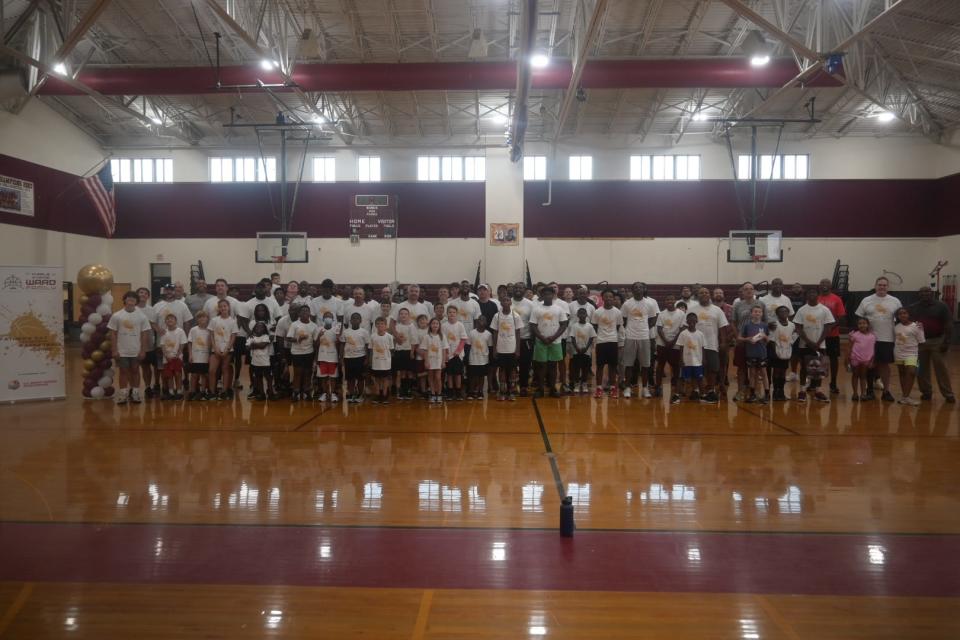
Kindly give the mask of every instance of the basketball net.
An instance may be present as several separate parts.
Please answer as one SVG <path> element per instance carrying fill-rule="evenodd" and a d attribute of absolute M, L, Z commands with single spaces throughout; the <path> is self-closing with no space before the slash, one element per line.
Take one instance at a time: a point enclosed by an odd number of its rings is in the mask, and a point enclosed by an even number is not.
<path fill-rule="evenodd" d="M 767 256 L 762 254 L 756 254 L 752 257 L 756 270 L 761 271 L 764 269 L 764 263 Z"/>
<path fill-rule="evenodd" d="M 275 271 L 280 272 L 282 267 L 286 260 L 286 256 L 272 256 Z"/>

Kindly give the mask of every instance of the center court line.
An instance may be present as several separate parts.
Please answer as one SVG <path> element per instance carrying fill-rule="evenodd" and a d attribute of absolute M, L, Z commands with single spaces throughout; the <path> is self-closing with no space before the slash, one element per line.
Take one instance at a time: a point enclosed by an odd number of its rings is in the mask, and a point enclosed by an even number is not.
<path fill-rule="evenodd" d="M 558 494 L 561 500 L 566 496 L 563 482 L 559 470 L 555 455 L 538 406 L 534 396 L 531 400 L 535 413 L 540 431 L 544 444 Z"/>
<path fill-rule="evenodd" d="M 303 427 L 322 415 L 327 412 L 328 409 L 324 407 L 321 407 L 320 411 L 315 414 L 292 430 L 294 431 L 299 431 Z"/>
<path fill-rule="evenodd" d="M 429 618 L 434 593 L 434 589 L 425 589 L 422 595 L 413 631 L 411 636 L 411 640 L 421 640 L 425 637 L 427 625 Z"/>
<path fill-rule="evenodd" d="M 786 431 L 795 436 L 801 436 L 806 435 L 780 424 L 771 418 L 765 416 L 760 413 L 755 412 L 738 404 L 737 406 L 738 410 L 744 411 L 746 413 L 755 416 L 768 423 L 785 431 Z"/>
<path fill-rule="evenodd" d="M 33 583 L 29 582 L 24 584 L 13 601 L 0 620 L 0 638 L 4 635 L 10 625 L 15 619 L 31 596 L 34 587 Z"/>

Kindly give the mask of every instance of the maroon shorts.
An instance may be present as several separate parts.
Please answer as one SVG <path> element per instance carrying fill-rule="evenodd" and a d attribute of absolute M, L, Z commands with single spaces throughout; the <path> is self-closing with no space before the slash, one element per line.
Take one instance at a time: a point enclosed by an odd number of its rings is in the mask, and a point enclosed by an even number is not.
<path fill-rule="evenodd" d="M 162 371 L 163 376 L 172 376 L 180 373 L 183 369 L 183 359 L 175 358 L 167 361 L 164 365 Z"/>
<path fill-rule="evenodd" d="M 733 364 L 738 368 L 744 368 L 747 366 L 746 349 L 746 343 L 738 342 L 735 347 L 734 352 L 734 357 Z"/>

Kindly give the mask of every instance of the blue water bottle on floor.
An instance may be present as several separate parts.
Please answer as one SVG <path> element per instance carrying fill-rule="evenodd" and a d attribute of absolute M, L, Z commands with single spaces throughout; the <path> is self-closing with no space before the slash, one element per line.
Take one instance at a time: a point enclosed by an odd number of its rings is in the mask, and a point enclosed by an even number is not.
<path fill-rule="evenodd" d="M 565 496 L 562 500 L 560 510 L 560 535 L 563 537 L 573 537 L 575 528 L 574 515 L 574 508 L 571 496 Z"/>

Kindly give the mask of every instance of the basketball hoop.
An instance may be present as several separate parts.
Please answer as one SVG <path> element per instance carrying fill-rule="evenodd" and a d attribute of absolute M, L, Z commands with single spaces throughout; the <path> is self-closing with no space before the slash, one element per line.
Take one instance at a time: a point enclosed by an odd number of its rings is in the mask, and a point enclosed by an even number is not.
<path fill-rule="evenodd" d="M 286 257 L 281 255 L 282 256 L 272 256 L 273 266 L 274 264 L 274 268 L 278 273 L 282 267 L 286 260 Z"/>
<path fill-rule="evenodd" d="M 756 270 L 761 271 L 763 270 L 764 266 L 767 256 L 763 254 L 756 254 L 752 256 L 752 260 L 754 264 Z"/>

